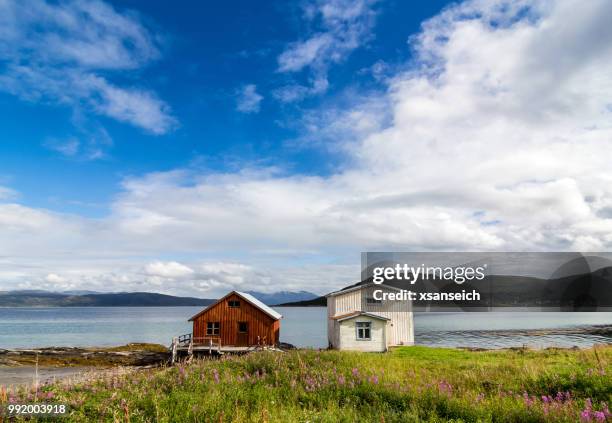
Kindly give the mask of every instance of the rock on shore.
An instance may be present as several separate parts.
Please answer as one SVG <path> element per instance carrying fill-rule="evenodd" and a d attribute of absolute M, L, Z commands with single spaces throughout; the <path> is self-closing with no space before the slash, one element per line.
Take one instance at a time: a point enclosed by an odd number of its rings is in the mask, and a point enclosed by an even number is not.
<path fill-rule="evenodd" d="M 104 367 L 111 366 L 147 366 L 161 364 L 167 362 L 171 356 L 169 350 L 161 345 L 149 344 L 129 344 L 125 346 L 112 348 L 53 347 L 30 349 L 0 349 L 0 365 L 11 366 L 32 365 L 37 363 L 41 366 L 100 366 Z"/>

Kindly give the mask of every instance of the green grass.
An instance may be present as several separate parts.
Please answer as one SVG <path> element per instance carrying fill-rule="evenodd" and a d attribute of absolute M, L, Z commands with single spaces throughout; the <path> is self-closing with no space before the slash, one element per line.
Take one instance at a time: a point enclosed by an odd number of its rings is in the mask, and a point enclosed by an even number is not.
<path fill-rule="evenodd" d="M 97 351 L 121 352 L 128 351 L 138 351 L 161 352 L 168 352 L 168 347 L 159 344 L 145 343 L 130 343 L 125 345 L 115 347 L 103 348 L 96 348 Z"/>
<path fill-rule="evenodd" d="M 72 410 L 67 421 L 193 422 L 350 422 L 359 421 L 392 422 L 443 421 L 466 422 L 487 422 L 594 421 L 611 418 L 606 411 L 612 397 L 612 380 L 611 376 L 612 346 L 586 350 L 547 350 L 539 351 L 517 350 L 471 352 L 462 350 L 419 347 L 402 347 L 385 354 L 298 350 L 286 353 L 263 352 L 214 360 L 203 360 L 168 368 L 145 370 L 78 383 L 46 386 L 39 392 L 0 393 L 0 401 L 43 401 L 68 403 Z"/>

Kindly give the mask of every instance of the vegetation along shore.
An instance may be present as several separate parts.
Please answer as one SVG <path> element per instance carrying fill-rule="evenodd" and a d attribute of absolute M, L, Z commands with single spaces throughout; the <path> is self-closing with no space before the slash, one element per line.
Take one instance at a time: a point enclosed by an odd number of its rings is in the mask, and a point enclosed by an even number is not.
<path fill-rule="evenodd" d="M 403 421 L 522 421 L 529 422 L 552 421 L 608 421 L 611 417 L 608 407 L 612 399 L 612 345 L 582 350 L 574 349 L 467 351 L 463 350 L 420 347 L 401 347 L 384 354 L 331 351 L 297 350 L 286 352 L 260 352 L 217 359 L 204 359 L 169 367 L 148 368 L 139 370 L 102 372 L 85 379 L 66 380 L 37 387 L 0 388 L 0 403 L 4 405 L 13 402 L 51 402 L 68 404 L 70 411 L 63 421 L 189 422 L 266 421 L 274 422 Z"/>

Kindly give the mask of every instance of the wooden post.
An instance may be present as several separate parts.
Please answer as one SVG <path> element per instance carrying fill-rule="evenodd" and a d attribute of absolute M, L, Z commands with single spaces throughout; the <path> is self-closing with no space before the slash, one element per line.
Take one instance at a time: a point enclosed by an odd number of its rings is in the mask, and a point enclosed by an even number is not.
<path fill-rule="evenodd" d="M 171 363 L 173 366 L 175 362 L 177 357 L 177 353 L 178 339 L 175 337 L 174 336 L 172 343 L 172 356 Z"/>
<path fill-rule="evenodd" d="M 36 355 L 35 372 L 34 384 L 36 393 L 37 396 L 38 394 L 39 377 L 38 374 L 38 365 L 39 359 L 38 352 Z"/>

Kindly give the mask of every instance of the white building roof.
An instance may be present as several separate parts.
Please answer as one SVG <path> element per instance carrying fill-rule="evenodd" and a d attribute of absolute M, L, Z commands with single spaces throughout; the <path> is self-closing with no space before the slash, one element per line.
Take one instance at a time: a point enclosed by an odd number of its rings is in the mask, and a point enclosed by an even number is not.
<path fill-rule="evenodd" d="M 380 287 L 382 289 L 388 289 L 397 291 L 401 291 L 401 289 L 392 286 L 381 284 L 367 283 L 365 284 L 359 285 L 351 287 L 341 290 L 332 292 L 326 295 L 326 297 L 329 297 L 347 293 L 350 292 L 374 286 Z"/>
<path fill-rule="evenodd" d="M 392 319 L 377 314 L 366 312 L 360 311 L 357 311 L 349 313 L 333 317 L 331 318 L 340 322 L 346 320 L 347 320 L 361 316 L 366 316 L 377 319 L 382 320 L 386 320 L 388 321 Z"/>
<path fill-rule="evenodd" d="M 233 291 L 238 295 L 254 305 L 275 319 L 281 319 L 282 315 L 256 298 L 250 294 L 243 292 L 237 291 Z"/>

